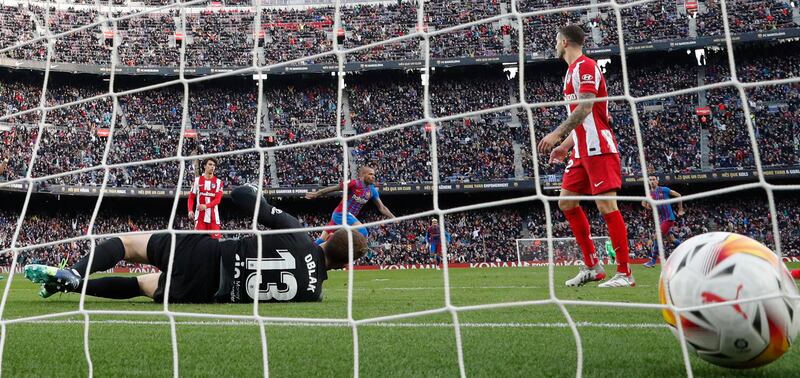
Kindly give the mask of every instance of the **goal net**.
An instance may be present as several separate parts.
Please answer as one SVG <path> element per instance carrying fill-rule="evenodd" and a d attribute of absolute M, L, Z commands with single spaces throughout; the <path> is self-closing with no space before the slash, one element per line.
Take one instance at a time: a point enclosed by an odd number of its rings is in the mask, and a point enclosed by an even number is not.
<path fill-rule="evenodd" d="M 800 189 L 800 185 L 775 185 L 766 181 L 747 92 L 768 85 L 797 84 L 800 77 L 770 77 L 752 82 L 739 79 L 731 36 L 730 1 L 717 1 L 727 69 L 720 80 L 708 84 L 646 92 L 634 90 L 628 64 L 628 17 L 665 2 L 649 1 L 560 1 L 556 7 L 549 2 L 507 0 L 463 3 L 473 7 L 444 18 L 450 20 L 435 27 L 430 9 L 461 7 L 438 1 L 411 2 L 411 12 L 403 14 L 406 29 L 396 30 L 359 43 L 344 43 L 351 31 L 345 31 L 347 2 L 336 0 L 319 15 L 300 16 L 289 25 L 262 16 L 283 11 L 257 1 L 232 3 L 249 6 L 247 20 L 240 29 L 220 26 L 219 32 L 188 34 L 202 23 L 191 18 L 221 4 L 199 0 L 186 2 L 153 1 L 125 10 L 119 1 L 74 4 L 8 1 L 4 3 L 19 8 L 24 27 L 11 33 L 19 37 L 1 48 L 0 53 L 22 60 L 35 58 L 44 75 L 38 97 L 25 108 L 8 108 L 0 122 L 25 121 L 31 126 L 30 159 L 22 176 L 0 184 L 0 189 L 16 186 L 26 187 L 25 200 L 2 253 L 12 255 L 10 272 L 18 271 L 21 253 L 60 244 L 89 242 L 89 253 L 94 253 L 96 240 L 128 233 L 99 233 L 95 226 L 106 193 L 112 191 L 120 169 L 148 164 L 172 164 L 173 169 L 161 172 L 178 186 L 192 177 L 187 162 L 201 158 L 246 156 L 241 164 L 257 164 L 259 194 L 269 188 L 270 178 L 292 176 L 291 168 L 269 170 L 276 160 L 305 151 L 334 156 L 334 169 L 318 173 L 322 158 L 305 159 L 317 182 L 333 183 L 353 178 L 354 150 L 359 144 L 413 127 L 425 127 L 427 139 L 406 156 L 386 158 L 427 161 L 430 172 L 419 180 L 430 186 L 433 210 L 368 223 L 372 227 L 401 222 L 418 217 L 436 217 L 443 236 L 448 215 L 466 211 L 477 211 L 523 202 L 541 202 L 545 213 L 546 238 L 516 240 L 517 261 L 575 261 L 579 254 L 573 240 L 554 237 L 552 214 L 559 198 L 544 189 L 553 179 L 539 168 L 542 157 L 534 152 L 538 142 L 552 127 L 536 121 L 543 111 L 563 112 L 563 106 L 575 102 L 560 99 L 560 85 L 536 89 L 558 91 L 556 99 L 533 96 L 527 87 L 541 84 L 525 80 L 534 70 L 526 67 L 527 58 L 553 58 L 551 48 L 558 25 L 590 19 L 602 23 L 609 45 L 618 45 L 621 68 L 609 100 L 615 104 L 612 111 L 627 110 L 631 114 L 624 145 L 635 153 L 627 165 L 640 174 L 645 196 L 619 196 L 619 202 L 671 204 L 677 200 L 651 200 L 647 166 L 654 159 L 675 160 L 646 153 L 648 119 L 641 109 L 662 98 L 726 90 L 723 97 L 740 99 L 745 142 L 751 146 L 757 181 L 682 197 L 683 202 L 749 189 L 763 189 L 767 195 L 775 252 L 782 253 L 774 192 Z M 254 300 L 251 316 L 179 311 L 164 298 L 163 308 L 142 311 L 92 310 L 81 293 L 79 309 L 28 317 L 12 317 L 7 311 L 13 283 L 23 277 L 10 273 L 0 303 L 0 356 L 8 341 L 10 324 L 78 316 L 84 324 L 83 346 L 90 377 L 96 368 L 90 343 L 93 319 L 108 315 L 155 316 L 168 319 L 174 377 L 180 375 L 177 317 L 248 321 L 256 325 L 264 375 L 268 375 L 275 350 L 268 342 L 267 331 L 274 324 L 299 323 L 304 327 L 344 326 L 352 339 L 353 375 L 359 376 L 361 355 L 365 352 L 363 328 L 371 324 L 443 314 L 451 327 L 459 376 L 467 376 L 461 318 L 468 312 L 524 306 L 552 306 L 558 309 L 571 333 L 576 350 L 576 376 L 582 377 L 586 352 L 581 331 L 569 312 L 581 307 L 600 306 L 645 310 L 666 309 L 680 313 L 682 309 L 650 303 L 622 303 L 559 297 L 553 288 L 559 285 L 552 272 L 547 276 L 548 298 L 467 306 L 454 304 L 448 258 L 455 244 L 441 245 L 444 300 L 437 308 L 382 316 L 355 317 L 353 261 L 347 265 L 346 310 L 338 316 L 316 317 L 312 310 L 293 317 L 272 316 Z M 515 198 L 449 208 L 440 205 L 443 178 L 462 175 L 447 167 L 459 158 L 443 159 L 442 138 L 458 125 L 498 112 L 508 113 L 507 119 L 520 124 L 526 139 L 519 148 L 529 155 L 523 165 L 533 167 L 533 190 Z M 347 62 L 368 62 L 378 51 L 402 59 L 419 59 L 421 111 L 404 114 L 404 120 L 367 130 L 343 130 L 349 107 L 343 100 Z M 303 63 L 324 63 L 335 68 L 334 101 L 329 105 L 331 133 L 297 143 L 276 144 L 263 143 L 275 133 L 264 123 L 265 97 L 273 70 L 303 72 Z M 491 34 L 495 41 L 484 46 L 490 56 L 513 53 L 519 59 L 505 63 L 513 66 L 513 103 L 495 102 L 486 96 L 475 107 L 449 112 L 459 97 L 477 96 L 473 93 L 460 93 L 456 83 L 434 108 L 432 97 L 437 82 L 434 57 L 474 55 L 477 42 L 469 38 Z M 21 245 L 21 229 L 35 193 L 51 181 L 70 177 L 91 178 L 98 197 L 84 232 L 70 238 Z M 191 119 L 204 115 L 189 113 L 200 84 L 222 80 L 237 75 L 253 75 L 258 89 L 248 99 L 252 126 L 233 136 L 237 143 L 196 149 Z M 120 130 L 136 120 L 122 117 L 121 100 L 166 87 L 177 105 L 166 111 L 176 122 L 175 134 L 163 137 L 174 145 L 157 156 L 139 156 L 124 162 L 114 153 Z M 98 127 L 107 126 L 107 139 L 84 149 L 79 163 L 37 173 L 37 161 L 57 161 L 58 155 L 43 156 L 50 132 L 51 119 L 85 106 L 107 108 L 98 118 Z M 48 94 L 56 84 L 49 79 L 63 64 L 99 64 L 108 75 L 107 90 L 99 94 L 72 93 L 56 103 Z M 146 67 L 165 62 L 174 63 L 174 75 L 134 85 L 120 86 L 117 71 L 130 62 Z M 207 41 L 224 40 L 237 32 L 252 35 L 234 57 L 236 69 L 222 68 L 203 76 L 193 76 L 194 66 L 221 66 L 236 46 L 200 51 L 196 47 Z M 174 235 L 191 232 L 175 228 L 177 218 L 184 217 L 180 190 L 175 190 L 168 226 L 161 229 Z M 254 219 L 240 230 L 224 230 L 223 234 L 276 234 L 274 230 L 259 230 Z M 167 33 L 148 36 L 135 27 L 162 22 Z M 264 47 L 276 42 L 305 48 L 266 54 Z M 685 342 L 679 344 L 687 376 L 694 374 Z M 291 123 L 307 134 L 319 131 L 308 127 L 317 115 Z M 88 17 L 58 16 L 67 6 L 88 12 Z M 130 47 L 157 44 L 151 55 L 131 53 Z M 227 110 L 220 119 L 242 111 L 236 104 L 225 104 Z M 607 237 L 595 237 L 596 247 L 600 252 Z M 665 236 L 656 228 L 654 237 L 662 246 Z M 658 224 L 657 206 L 652 206 L 653 223 Z M 529 25 L 530 20 L 550 19 L 554 21 Z M 571 199 L 592 201 L 596 197 L 578 196 Z M 136 41 L 131 44 L 120 43 L 123 37 Z M 265 29 L 284 31 L 263 35 Z M 324 227 L 312 227 L 305 230 L 319 232 Z M 345 185 L 342 200 L 349 195 Z"/>
<path fill-rule="evenodd" d="M 523 266 L 523 262 L 535 265 L 545 265 L 549 264 L 549 247 L 547 238 L 524 238 L 515 240 L 518 266 Z M 553 263 L 557 265 L 579 265 L 583 260 L 581 251 L 574 238 L 552 238 Z M 605 243 L 611 239 L 606 236 L 595 236 L 590 239 L 592 239 L 598 258 L 606 264 L 609 257 L 606 251 Z"/>

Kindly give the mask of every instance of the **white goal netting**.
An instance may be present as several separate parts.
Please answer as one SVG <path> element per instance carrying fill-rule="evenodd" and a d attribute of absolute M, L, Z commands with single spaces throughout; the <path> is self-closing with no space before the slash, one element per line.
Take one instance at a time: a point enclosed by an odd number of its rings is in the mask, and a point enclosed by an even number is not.
<path fill-rule="evenodd" d="M 429 29 L 426 20 L 426 1 L 418 1 L 416 32 L 361 46 L 345 49 L 334 36 L 329 36 L 333 49 L 312 56 L 288 57 L 279 63 L 261 64 L 257 51 L 258 39 L 253 40 L 251 66 L 198 78 L 187 75 L 187 44 L 179 43 L 177 77 L 121 92 L 115 85 L 119 46 L 113 42 L 108 50 L 109 73 L 108 92 L 99 97 L 81 98 L 53 107 L 47 100 L 52 59 L 60 47 L 57 40 L 95 28 L 101 28 L 116 35 L 120 22 L 146 14 L 171 10 L 183 29 L 188 30 L 186 8 L 203 0 L 170 4 L 157 8 L 143 8 L 134 15 L 118 15 L 113 8 L 98 0 L 93 5 L 100 11 L 97 22 L 68 30 L 51 29 L 50 21 L 37 26 L 43 34 L 2 48 L 0 53 L 43 47 L 46 56 L 43 86 L 38 106 L 4 115 L 0 120 L 29 115 L 38 116 L 38 134 L 42 135 L 48 123 L 48 115 L 61 109 L 98 100 L 109 101 L 111 105 L 110 128 L 100 165 L 35 177 L 33 173 L 42 138 L 37 138 L 32 148 L 33 159 L 24 177 L 0 185 L 27 184 L 27 194 L 9 246 L 1 252 L 13 254 L 11 272 L 16 271 L 19 253 L 64 242 L 90 241 L 92 255 L 97 239 L 123 234 L 97 234 L 94 227 L 112 173 L 115 169 L 139 165 L 139 161 L 109 163 L 109 155 L 118 124 L 119 98 L 162 87 L 174 86 L 182 89 L 182 128 L 177 144 L 177 156 L 152 160 L 147 163 L 181 162 L 177 182 L 183 183 L 188 174 L 186 161 L 212 156 L 223 157 L 248 153 L 259 158 L 259 183 L 264 183 L 264 169 L 269 153 L 336 143 L 342 145 L 341 180 L 346 180 L 353 164 L 347 149 L 365 138 L 382 135 L 414 125 L 437 125 L 430 128 L 430 162 L 432 185 L 433 210 L 368 224 L 374 226 L 421 217 L 438 217 L 441 234 L 445 234 L 445 217 L 450 214 L 530 201 L 541 201 L 547 221 L 547 237 L 518 244 L 518 260 L 543 258 L 553 263 L 561 258 L 559 250 L 577 250 L 554 237 L 551 215 L 557 210 L 556 197 L 544 191 L 539 170 L 534 170 L 535 193 L 517 198 L 444 209 L 440 205 L 440 151 L 437 147 L 437 134 L 448 127 L 449 122 L 493 112 L 522 110 L 527 119 L 531 150 L 536 150 L 538 125 L 535 121 L 535 112 L 538 108 L 568 105 L 570 101 L 528 102 L 526 94 L 526 38 L 542 38 L 539 44 L 549 46 L 555 36 L 523 36 L 525 18 L 571 11 L 607 10 L 616 20 L 616 32 L 622 66 L 622 94 L 606 99 L 626 103 L 631 110 L 639 166 L 647 167 L 644 137 L 637 106 L 650 100 L 728 87 L 735 89 L 741 101 L 749 139 L 754 155 L 758 181 L 681 197 L 681 201 L 686 201 L 750 189 L 763 189 L 767 194 L 775 252 L 781 255 L 781 242 L 774 197 L 776 190 L 800 190 L 800 185 L 773 185 L 765 180 L 746 90 L 760 86 L 799 83 L 800 77 L 743 83 L 737 76 L 726 0 L 720 2 L 730 79 L 702 86 L 637 97 L 630 90 L 631 79 L 627 66 L 622 11 L 648 5 L 653 0 L 594 2 L 582 5 L 523 11 L 518 1 L 511 0 L 509 12 L 436 30 Z M 434 80 L 424 81 L 423 116 L 414 121 L 347 136 L 342 129 L 342 120 L 345 116 L 342 98 L 345 82 L 344 64 L 349 56 L 378 47 L 418 40 L 424 60 L 423 75 L 428 79 L 433 72 L 431 59 L 432 43 L 437 37 L 494 22 L 513 25 L 520 35 L 517 39 L 517 103 L 438 117 L 431 105 L 431 90 Z M 566 306 L 610 306 L 622 308 L 659 309 L 666 307 L 655 303 L 617 303 L 588 300 L 566 300 L 556 296 L 554 274 L 551 263 L 548 276 L 550 298 L 538 301 L 487 304 L 462 308 L 452 303 L 448 265 L 448 244 L 442 244 L 443 259 L 444 303 L 438 309 L 362 319 L 354 318 L 354 273 L 352 261 L 347 272 L 347 316 L 342 318 L 316 318 L 312 316 L 297 318 L 271 317 L 261 313 L 256 299 L 251 316 L 231 316 L 175 312 L 165 297 L 162 311 L 133 312 L 87 309 L 83 292 L 78 310 L 23 318 L 8 318 L 5 313 L 12 282 L 20 278 L 11 273 L 0 301 L 0 355 L 6 344 L 8 324 L 78 315 L 84 318 L 84 350 L 91 377 L 93 366 L 89 345 L 92 316 L 109 314 L 140 315 L 161 315 L 169 317 L 173 358 L 172 375 L 179 376 L 176 317 L 217 318 L 256 321 L 260 328 L 264 375 L 269 375 L 269 345 L 265 329 L 270 323 L 301 322 L 310 325 L 346 324 L 352 329 L 354 374 L 359 376 L 359 329 L 362 325 L 437 314 L 449 314 L 452 320 L 460 376 L 466 376 L 460 319 L 461 312 L 513 306 L 557 306 L 569 325 L 577 348 L 577 377 L 583 376 L 585 352 L 580 332 Z M 269 69 L 325 59 L 336 61 L 337 71 L 336 136 L 288 145 L 263 146 L 260 121 L 266 73 Z M 242 74 L 256 75 L 259 90 L 254 139 L 249 148 L 188 156 L 183 152 L 192 84 Z M 37 184 L 56 178 L 86 173 L 100 169 L 103 173 L 99 196 L 86 235 L 67 240 L 20 246 L 20 230 Z M 642 169 L 645 196 L 620 196 L 619 201 L 647 201 L 652 205 L 677 203 L 675 199 L 660 201 L 651 200 L 646 169 Z M 173 235 L 192 232 L 173 228 L 175 218 L 181 215 L 179 191 L 176 191 L 168 229 Z M 338 31 L 343 25 L 342 15 L 343 1 L 335 0 L 332 30 Z M 250 230 L 225 230 L 223 234 L 242 233 L 270 234 L 287 231 L 259 230 L 254 219 Z M 257 1 L 254 6 L 253 30 L 259 30 L 264 7 Z M 690 359 L 684 343 L 680 343 L 687 376 L 693 375 Z M 656 228 L 656 238 L 663 247 L 664 235 Z M 653 205 L 652 212 L 654 223 L 658 224 L 658 215 Z M 532 154 L 533 166 L 538 166 L 539 156 Z M 666 305 L 669 310 L 680 313 L 685 310 Z M 595 198 L 581 196 L 570 199 L 591 200 Z M 599 252 L 605 239 L 597 238 Z M 678 321 L 679 336 L 683 338 L 682 325 Z M 44 20 L 48 20 L 49 11 L 44 7 Z M 323 227 L 315 227 L 305 231 L 321 231 Z M 660 247 L 660 256 L 664 259 L 664 248 Z M 342 197 L 347 198 L 346 186 Z"/>

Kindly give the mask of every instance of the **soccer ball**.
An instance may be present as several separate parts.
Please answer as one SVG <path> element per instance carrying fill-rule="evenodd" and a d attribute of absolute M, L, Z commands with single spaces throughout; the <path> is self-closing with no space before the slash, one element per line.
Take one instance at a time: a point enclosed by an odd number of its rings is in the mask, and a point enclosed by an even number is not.
<path fill-rule="evenodd" d="M 777 359 L 787 351 L 798 333 L 797 301 L 785 297 L 798 295 L 798 289 L 785 266 L 775 253 L 759 242 L 742 235 L 720 232 L 713 232 L 693 237 L 680 245 L 674 252 L 663 267 L 659 283 L 659 297 L 662 304 L 673 304 L 679 308 L 684 308 L 777 294 L 785 295 L 770 299 L 710 307 L 680 313 L 680 320 L 671 310 L 665 309 L 661 312 L 674 333 L 678 337 L 677 321 L 681 321 L 688 349 L 704 360 L 717 365 L 730 368 L 752 368 L 767 364 Z"/>

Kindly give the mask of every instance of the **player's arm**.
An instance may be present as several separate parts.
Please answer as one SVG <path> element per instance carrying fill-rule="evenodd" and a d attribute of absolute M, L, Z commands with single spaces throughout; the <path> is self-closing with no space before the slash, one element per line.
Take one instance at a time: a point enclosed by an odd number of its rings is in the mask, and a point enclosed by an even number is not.
<path fill-rule="evenodd" d="M 215 193 L 215 197 L 209 203 L 205 205 L 206 208 L 211 209 L 212 209 L 220 204 L 223 197 L 223 185 L 221 180 L 219 180 L 218 183 L 217 192 Z"/>
<path fill-rule="evenodd" d="M 384 205 L 380 199 L 381 198 L 373 198 L 373 199 L 378 210 L 381 214 L 388 218 L 395 218 L 395 215 Z"/>
<path fill-rule="evenodd" d="M 579 125 L 591 113 L 594 101 L 587 101 L 579 104 L 572 112 L 566 120 L 562 122 L 560 126 L 543 138 L 538 145 L 538 151 L 541 153 L 548 153 L 556 144 L 560 142 Z M 578 95 L 580 100 L 591 100 L 596 98 L 596 93 L 582 92 Z"/>
<path fill-rule="evenodd" d="M 559 146 L 558 148 L 560 148 L 564 149 L 568 151 L 572 149 L 574 146 L 574 139 L 572 138 L 565 138 Z"/>
<path fill-rule="evenodd" d="M 314 199 L 332 193 L 342 190 L 342 186 L 343 185 L 339 184 L 337 185 L 333 185 L 314 192 L 310 192 L 306 193 L 305 198 L 308 199 Z"/>
<path fill-rule="evenodd" d="M 260 199 L 259 211 L 257 219 L 258 223 L 272 229 L 303 228 L 298 219 L 269 204 L 263 196 L 258 199 L 257 192 L 257 187 L 250 185 L 246 185 L 235 188 L 231 193 L 231 197 L 235 205 L 248 214 L 252 214 L 255 209 L 256 200 Z"/>
<path fill-rule="evenodd" d="M 197 181 L 195 181 L 192 186 L 190 190 L 187 203 L 188 211 L 188 216 L 190 219 L 194 219 L 194 205 L 196 201 L 197 191 L 198 188 Z"/>
<path fill-rule="evenodd" d="M 580 103 L 570 115 L 554 132 L 560 139 L 564 138 L 582 123 L 591 112 L 593 107 L 594 101 L 586 102 Z M 583 92 L 579 94 L 579 100 L 591 100 L 597 97 L 595 93 Z"/>
<path fill-rule="evenodd" d="M 682 216 L 685 212 L 685 211 L 682 200 L 678 203 L 678 210 L 677 214 L 678 216 Z M 669 189 L 670 197 L 673 198 L 678 198 L 682 196 L 681 194 L 676 191 Z"/>
<path fill-rule="evenodd" d="M 569 155 L 569 151 L 574 147 L 574 139 L 567 137 L 562 141 L 560 145 L 552 150 L 550 154 L 549 164 L 562 163 L 567 156 Z"/>

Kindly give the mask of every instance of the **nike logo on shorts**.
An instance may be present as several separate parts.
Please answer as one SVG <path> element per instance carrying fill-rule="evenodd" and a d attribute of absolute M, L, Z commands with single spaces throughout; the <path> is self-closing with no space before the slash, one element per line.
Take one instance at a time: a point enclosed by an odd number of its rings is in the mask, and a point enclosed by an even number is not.
<path fill-rule="evenodd" d="M 604 183 L 604 181 L 600 181 L 602 182 L 599 182 L 595 184 L 594 183 L 594 187 L 598 187 Z"/>

